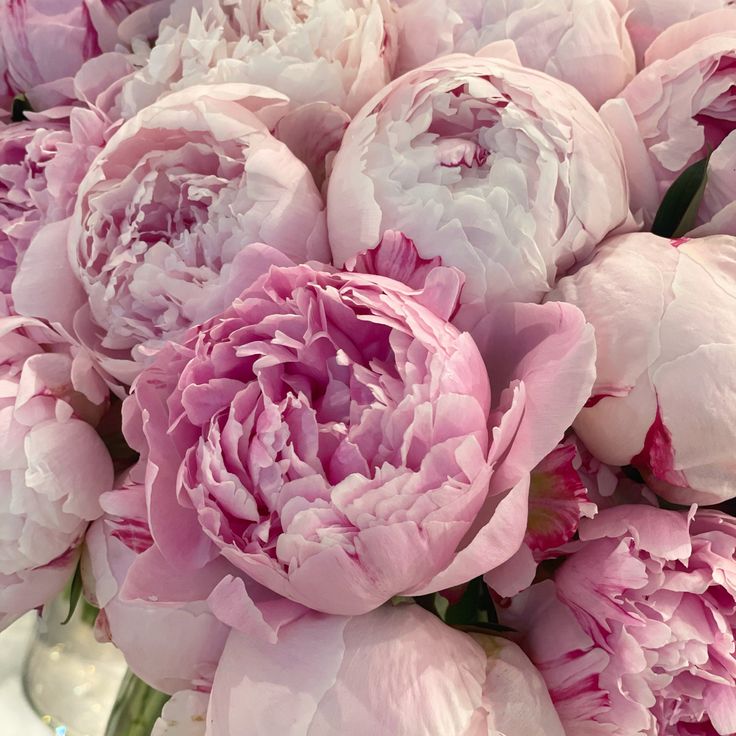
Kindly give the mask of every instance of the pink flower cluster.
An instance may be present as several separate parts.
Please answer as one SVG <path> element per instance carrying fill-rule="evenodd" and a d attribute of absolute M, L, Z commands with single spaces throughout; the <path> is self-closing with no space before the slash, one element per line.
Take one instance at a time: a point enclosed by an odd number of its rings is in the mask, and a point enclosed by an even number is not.
<path fill-rule="evenodd" d="M 727 0 L 498 0 L 0 0 L 0 520 L 0 629 L 53 599 L 79 572 L 100 640 L 113 642 L 144 683 L 173 696 L 149 730 L 155 736 L 239 736 L 243 733 L 288 736 L 731 736 L 736 732 L 736 101 L 736 11 Z"/>

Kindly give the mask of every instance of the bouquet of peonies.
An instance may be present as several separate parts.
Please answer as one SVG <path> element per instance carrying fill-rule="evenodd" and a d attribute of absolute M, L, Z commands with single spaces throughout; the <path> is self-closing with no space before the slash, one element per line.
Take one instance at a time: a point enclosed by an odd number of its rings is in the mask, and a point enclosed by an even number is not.
<path fill-rule="evenodd" d="M 727 0 L 126 0 L 0 0 L 0 629 L 53 599 L 76 577 L 97 613 L 96 636 L 116 645 L 150 694 L 173 696 L 139 731 L 120 723 L 114 733 L 183 736 L 725 736 L 736 733 L 736 385 L 736 11 Z"/>

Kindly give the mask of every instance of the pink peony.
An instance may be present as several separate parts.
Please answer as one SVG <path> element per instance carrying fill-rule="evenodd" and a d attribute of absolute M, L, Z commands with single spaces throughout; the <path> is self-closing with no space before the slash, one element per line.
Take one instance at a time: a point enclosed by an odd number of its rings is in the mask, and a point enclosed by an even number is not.
<path fill-rule="evenodd" d="M 456 323 L 465 330 L 500 300 L 540 300 L 561 275 L 627 218 L 627 193 L 623 165 L 615 143 L 591 106 L 574 89 L 546 75 L 506 61 L 457 54 L 409 72 L 391 84 L 352 120 L 337 154 L 328 188 L 328 225 L 331 249 L 337 266 L 379 244 L 387 231 L 399 231 L 414 243 L 422 259 L 440 257 L 445 265 L 458 267 L 467 276 Z M 606 183 L 605 197 L 591 196 L 591 182 Z"/>
<path fill-rule="evenodd" d="M 734 4 L 732 0 L 627 0 L 629 12 L 626 23 L 635 51 L 638 69 L 644 66 L 644 56 L 648 47 L 660 33 L 671 26 L 681 22 L 687 22 L 696 17 L 711 11 L 723 9 Z"/>
<path fill-rule="evenodd" d="M 627 0 L 398 0 L 399 53 L 398 68 L 402 73 L 454 51 L 473 54 L 489 44 L 507 39 L 513 40 L 523 65 L 543 71 L 574 86 L 597 108 L 606 100 L 618 94 L 635 73 L 633 49 L 624 22 Z"/>
<path fill-rule="evenodd" d="M 646 66 L 621 93 L 620 98 L 609 101 L 601 109 L 601 114 L 617 136 L 622 146 L 627 166 L 631 191 L 631 208 L 647 227 L 651 225 L 664 194 L 685 168 L 706 156 L 710 151 L 714 152 L 714 164 L 719 158 L 719 146 L 728 146 L 731 152 L 736 144 L 736 107 L 731 90 L 736 82 L 736 9 L 712 12 L 673 26 L 660 35 L 646 52 Z M 718 214 L 716 199 L 706 197 L 705 205 L 700 211 L 698 225 L 707 222 Z M 727 185 L 731 202 L 736 195 L 733 173 L 733 157 L 726 153 Z"/>
<path fill-rule="evenodd" d="M 43 110 L 74 99 L 73 78 L 85 61 L 115 47 L 117 40 L 117 25 L 132 11 L 153 1 L 151 0 L 0 0 L 0 109 L 8 109 L 13 96 L 26 93 L 34 110 Z"/>
<path fill-rule="evenodd" d="M 190 687 L 210 687 L 229 629 L 212 614 L 206 602 L 207 596 L 226 572 L 226 563 L 206 566 L 196 574 L 181 575 L 176 569 L 164 568 L 156 581 L 157 595 L 148 600 L 125 599 L 122 588 L 132 563 L 151 548 L 152 541 L 146 518 L 144 490 L 134 472 L 111 493 L 104 494 L 101 500 L 107 515 L 94 523 L 87 532 L 82 566 L 86 597 L 101 609 L 96 621 L 97 639 L 113 642 L 124 654 L 129 668 L 153 687 L 165 692 L 171 692 Z"/>
<path fill-rule="evenodd" d="M 278 118 L 285 99 L 273 91 L 250 85 L 220 85 L 191 88 L 163 99 L 123 125 L 96 158 L 80 186 L 68 234 L 60 227 L 34 242 L 34 263 L 51 260 L 59 265 L 55 280 L 40 294 L 27 287 L 13 292 L 24 312 L 54 320 L 54 315 L 65 315 L 67 328 L 94 352 L 102 368 L 122 383 L 130 383 L 152 352 L 168 339 L 179 339 L 190 325 L 217 313 L 253 279 L 238 258 L 253 242 L 266 242 L 298 261 L 327 256 L 323 202 L 306 167 L 270 134 L 264 121 Z M 68 236 L 70 267 L 61 256 Z M 29 268 L 29 282 L 35 273 Z"/>
<path fill-rule="evenodd" d="M 232 736 L 247 723 L 249 736 L 270 736 L 277 733 L 292 736 L 439 736 L 565 736 L 539 673 L 514 643 L 488 635 L 468 635 L 452 629 L 416 605 L 385 606 L 363 616 L 349 618 L 310 613 L 284 628 L 277 644 L 263 643 L 235 632 L 230 635 L 215 678 L 207 718 L 207 736 Z"/>
<path fill-rule="evenodd" d="M 541 582 L 512 600 L 509 608 L 500 612 L 500 619 L 518 631 L 522 647 L 542 673 L 568 736 L 727 736 L 736 732 L 736 521 L 721 512 L 701 511 L 694 515 L 642 506 L 618 506 L 582 523 L 576 549 L 557 571 L 553 580 Z"/>
<path fill-rule="evenodd" d="M 577 309 L 561 305 L 507 305 L 485 321 L 482 343 L 491 375 L 490 386 L 479 350 L 469 336 L 446 323 L 460 286 L 458 272 L 444 268 L 430 270 L 422 287 L 413 288 L 384 277 L 290 265 L 283 256 L 265 247 L 251 249 L 249 256 L 278 264 L 251 285 L 224 313 L 189 333 L 181 345 L 168 344 L 139 376 L 124 407 L 124 432 L 144 465 L 150 529 L 161 557 L 176 569 L 198 570 L 218 556 L 274 592 L 321 611 L 351 615 L 371 610 L 397 594 L 428 592 L 469 580 L 508 559 L 520 545 L 526 524 L 529 471 L 556 443 L 588 395 L 592 380 L 592 335 Z M 143 599 L 156 594 L 157 558 L 143 556 L 132 566 L 129 594 Z M 234 626 L 232 609 L 253 610 L 242 585 L 225 582 L 209 601 Z"/>
<path fill-rule="evenodd" d="M 97 144 L 101 143 L 96 114 L 87 110 L 77 109 L 72 112 L 71 119 L 23 122 L 6 125 L 0 122 L 0 291 L 9 294 L 18 267 L 28 250 L 33 238 L 43 226 L 67 218 L 73 210 L 78 187 L 98 149 Z"/>
<path fill-rule="evenodd" d="M 124 116 L 128 117 L 152 103 L 164 93 L 200 84 L 227 82 L 245 82 L 265 85 L 285 94 L 294 105 L 317 102 L 327 102 L 352 114 L 392 78 L 396 49 L 392 4 L 387 0 L 311 0 L 307 2 L 288 0 L 176 0 L 161 25 L 153 49 L 142 43 L 133 46 L 137 53 L 133 63 L 140 68 L 124 87 Z"/>
<path fill-rule="evenodd" d="M 3 392 L 0 401 L 2 436 L 0 459 L 0 630 L 28 610 L 42 605 L 62 590 L 76 566 L 79 545 L 89 522 L 101 514 L 99 495 L 112 487 L 113 465 L 106 448 L 93 427 L 105 408 L 92 403 L 75 385 L 79 378 L 60 338 L 36 321 L 8 315 L 6 310 L 0 321 L 0 348 Z"/>
<path fill-rule="evenodd" d="M 549 298 L 576 304 L 594 326 L 597 346 L 597 377 L 591 400 L 575 422 L 575 430 L 590 451 L 602 461 L 617 466 L 633 464 L 643 471 L 651 486 L 662 496 L 675 503 L 716 503 L 736 496 L 734 445 L 736 439 L 736 374 L 732 369 L 736 358 L 736 291 L 736 237 L 720 236 L 673 242 L 644 232 L 611 239 L 574 275 L 564 278 Z"/>

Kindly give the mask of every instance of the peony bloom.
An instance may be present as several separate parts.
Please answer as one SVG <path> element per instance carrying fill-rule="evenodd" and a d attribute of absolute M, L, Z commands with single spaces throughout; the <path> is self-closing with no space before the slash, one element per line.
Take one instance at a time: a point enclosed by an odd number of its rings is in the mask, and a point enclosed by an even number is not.
<path fill-rule="evenodd" d="M 181 575 L 176 569 L 166 568 L 156 582 L 158 594 L 151 600 L 125 599 L 123 586 L 133 561 L 151 548 L 153 543 L 147 523 L 144 490 L 133 470 L 114 492 L 104 494 L 101 500 L 106 515 L 92 524 L 86 535 L 82 567 L 86 597 L 101 609 L 96 621 L 96 635 L 100 641 L 111 641 L 122 651 L 131 670 L 154 688 L 171 693 L 184 688 L 210 686 L 229 631 L 210 611 L 205 599 L 226 572 L 224 564 L 207 566 L 196 574 Z"/>
<path fill-rule="evenodd" d="M 200 84 L 227 82 L 246 82 L 270 87 L 286 95 L 293 104 L 327 102 L 352 114 L 392 78 L 396 48 L 392 6 L 389 0 L 254 0 L 176 0 L 160 26 L 158 37 L 152 49 L 146 44 L 133 45 L 138 57 L 133 62 L 141 68 L 126 84 L 123 93 L 123 111 L 126 118 L 152 103 L 164 93 Z"/>
<path fill-rule="evenodd" d="M 28 248 L 30 241 L 42 224 L 45 213 L 58 207 L 56 199 L 49 190 L 46 175 L 46 168 L 54 158 L 59 145 L 67 142 L 70 138 L 68 130 L 63 125 L 52 122 L 42 125 L 27 122 L 8 125 L 0 122 L 0 291 L 9 294 L 18 263 Z"/>
<path fill-rule="evenodd" d="M 232 736 L 246 722 L 251 736 L 264 736 L 276 733 L 292 736 L 374 736 L 381 734 L 396 736 L 507 736 L 565 736 L 540 675 L 514 643 L 492 636 L 465 634 L 451 628 L 416 605 L 385 606 L 361 617 L 349 618 L 310 613 L 282 629 L 277 645 L 260 642 L 235 631 L 230 635 L 215 678 L 207 718 L 207 736 Z"/>
<path fill-rule="evenodd" d="M 8 108 L 14 94 L 26 94 L 34 110 L 43 110 L 74 99 L 73 78 L 85 61 L 115 47 L 117 40 L 117 25 L 130 13 L 154 0 L 18 0 L 0 0 L 0 110 Z"/>
<path fill-rule="evenodd" d="M 330 267 L 296 266 L 265 245 L 249 255 L 275 264 L 220 315 L 190 331 L 181 345 L 168 344 L 139 376 L 124 406 L 124 431 L 131 446 L 141 454 L 152 535 L 161 558 L 176 569 L 199 570 L 219 555 L 254 580 L 285 597 L 324 612 L 351 615 L 367 612 L 395 596 L 437 590 L 469 580 L 508 559 L 521 544 L 526 525 L 529 470 L 554 446 L 588 395 L 592 380 L 592 334 L 578 310 L 566 305 L 507 305 L 484 324 L 484 345 L 491 381 L 474 340 L 445 321 L 454 308 L 461 280 L 454 269 L 434 268 L 418 289 L 381 276 L 334 272 Z M 252 611 L 244 586 L 227 580 L 209 599 L 211 607 L 233 625 L 233 610 Z M 133 564 L 128 595 L 145 599 L 157 593 L 158 560 L 151 554 Z"/>
<path fill-rule="evenodd" d="M 626 24 L 636 54 L 637 68 L 645 66 L 644 58 L 646 50 L 658 35 L 671 26 L 681 22 L 686 22 L 696 17 L 711 11 L 723 9 L 734 4 L 732 0 L 678 0 L 674 2 L 662 2 L 662 0 L 627 0 L 629 12 Z"/>
<path fill-rule="evenodd" d="M 33 238 L 44 225 L 60 221 L 68 217 L 73 210 L 77 189 L 99 148 L 101 138 L 98 117 L 89 110 L 74 109 L 70 118 L 59 121 L 47 120 L 9 124 L 0 123 L 0 291 L 9 294 L 17 269 L 29 248 Z"/>
<path fill-rule="evenodd" d="M 53 314 L 75 312 L 66 328 L 94 351 L 102 368 L 122 383 L 130 383 L 144 361 L 167 339 L 177 340 L 189 326 L 219 312 L 254 276 L 241 268 L 239 256 L 254 242 L 266 242 L 298 261 L 326 257 L 323 202 L 306 167 L 281 143 L 272 137 L 262 119 L 274 119 L 285 98 L 268 89 L 248 85 L 194 87 L 165 98 L 123 125 L 98 155 L 81 184 L 67 235 L 59 228 L 34 243 L 34 262 L 58 258 L 68 237 L 70 265 L 59 264 L 57 279 L 40 295 L 26 289 L 14 297 L 24 305 L 24 312 L 53 319 Z"/>
<path fill-rule="evenodd" d="M 712 12 L 673 26 L 661 34 L 646 52 L 646 66 L 621 93 L 620 98 L 609 101 L 601 109 L 601 114 L 615 133 L 622 146 L 629 176 L 632 211 L 649 227 L 652 223 L 663 196 L 674 181 L 689 166 L 714 151 L 714 163 L 719 159 L 719 146 L 728 145 L 731 152 L 736 144 L 732 139 L 736 128 L 732 89 L 736 81 L 736 9 Z M 706 223 L 717 214 L 717 201 L 708 197 L 699 215 L 698 224 Z M 725 158 L 731 202 L 736 194 L 733 173 L 733 158 L 726 153 Z"/>
<path fill-rule="evenodd" d="M 621 506 L 601 512 L 595 519 L 583 521 L 575 550 L 556 572 L 554 578 L 537 584 L 511 601 L 509 608 L 499 611 L 502 622 L 516 628 L 525 651 L 542 673 L 568 736 L 728 736 L 736 732 L 736 521 L 721 512 L 701 511 L 694 515 L 642 506 Z"/>
<path fill-rule="evenodd" d="M 597 377 L 592 397 L 573 426 L 589 450 L 602 461 L 617 466 L 632 464 L 641 469 L 653 489 L 673 503 L 715 503 L 736 496 L 734 445 L 736 441 L 736 375 L 732 369 L 736 358 L 736 296 L 733 287 L 736 264 L 736 238 L 727 235 L 672 242 L 650 234 L 641 233 L 615 237 L 600 247 L 593 259 L 573 275 L 563 279 L 548 298 L 576 304 L 594 326 L 597 346 Z"/>
<path fill-rule="evenodd" d="M 623 167 L 616 144 L 590 105 L 573 89 L 548 76 L 507 61 L 456 55 L 430 63 L 397 79 L 358 114 L 349 126 L 335 160 L 328 190 L 328 230 L 335 263 L 340 266 L 361 251 L 377 246 L 388 230 L 404 233 L 424 260 L 440 257 L 444 265 L 458 267 L 467 277 L 455 323 L 465 330 L 500 300 L 540 300 L 560 275 L 589 253 L 600 240 L 627 219 L 627 192 Z M 591 197 L 591 182 L 606 183 L 606 197 Z"/>
<path fill-rule="evenodd" d="M 79 545 L 89 522 L 101 514 L 99 495 L 112 487 L 113 465 L 106 448 L 93 427 L 104 409 L 74 387 L 78 379 L 72 360 L 61 345 L 61 339 L 36 321 L 8 315 L 6 310 L 0 321 L 0 349 L 3 392 L 0 401 L 2 436 L 0 459 L 0 630 L 22 614 L 45 603 L 61 591 L 76 567 Z"/>
<path fill-rule="evenodd" d="M 471 0 L 398 0 L 399 55 L 397 68 L 404 72 L 447 54 L 458 52 L 473 54 L 489 44 L 508 39 L 513 41 L 524 66 L 543 71 L 574 86 L 597 108 L 606 100 L 618 94 L 635 73 L 634 53 L 624 21 L 627 0 Z"/>

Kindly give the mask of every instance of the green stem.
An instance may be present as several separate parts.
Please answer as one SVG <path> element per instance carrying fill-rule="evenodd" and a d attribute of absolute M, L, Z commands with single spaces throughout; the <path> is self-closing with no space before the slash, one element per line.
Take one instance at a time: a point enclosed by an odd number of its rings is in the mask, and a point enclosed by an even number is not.
<path fill-rule="evenodd" d="M 106 729 L 105 736 L 150 736 L 151 731 L 164 705 L 168 700 L 170 696 L 154 689 L 135 676 L 132 672 L 128 671 L 125 676 L 122 683 Z"/>

